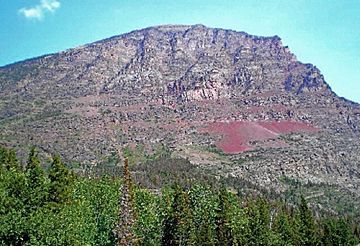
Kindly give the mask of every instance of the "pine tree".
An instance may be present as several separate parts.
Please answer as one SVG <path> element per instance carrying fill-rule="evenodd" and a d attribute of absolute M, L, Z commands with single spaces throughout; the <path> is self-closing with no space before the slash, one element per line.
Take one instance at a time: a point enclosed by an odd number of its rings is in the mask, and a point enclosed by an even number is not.
<path fill-rule="evenodd" d="M 308 206 L 306 201 L 304 197 L 301 197 L 301 200 L 298 211 L 299 215 L 299 229 L 301 244 L 304 245 L 317 245 L 318 243 L 318 233 L 316 229 L 316 224 L 311 210 Z"/>
<path fill-rule="evenodd" d="M 249 220 L 249 228 L 251 232 L 250 237 L 250 245 L 267 245 L 271 244 L 273 239 L 273 235 L 270 230 L 270 215 L 269 204 L 264 198 L 259 198 L 254 201 L 248 201 L 247 213 Z"/>
<path fill-rule="evenodd" d="M 3 167 L 5 164 L 6 155 L 7 149 L 4 148 L 0 146 L 0 167 Z"/>
<path fill-rule="evenodd" d="M 174 188 L 174 199 L 169 212 L 168 210 L 168 214 L 164 221 L 163 228 L 164 229 L 163 234 L 162 241 L 162 245 L 174 246 L 191 245 L 195 245 L 196 238 L 195 237 L 193 222 L 191 212 L 189 206 L 189 202 L 188 195 L 180 186 L 176 184 Z"/>
<path fill-rule="evenodd" d="M 216 245 L 222 246 L 233 245 L 233 237 L 228 216 L 229 204 L 228 196 L 228 192 L 224 186 L 222 186 L 219 192 L 219 202 L 217 210 L 216 221 Z"/>
<path fill-rule="evenodd" d="M 360 242 L 360 221 L 358 220 L 354 222 L 353 221 L 352 226 L 354 236 L 359 244 Z"/>
<path fill-rule="evenodd" d="M 132 185 L 131 175 L 129 169 L 128 159 L 125 159 L 123 171 L 123 183 L 120 188 L 120 192 L 121 196 L 119 202 L 120 209 L 119 216 L 119 220 L 115 231 L 118 243 L 119 246 L 132 245 L 135 241 L 135 237 L 132 230 L 135 220 L 133 200 L 133 196 Z"/>
<path fill-rule="evenodd" d="M 40 165 L 40 161 L 35 147 L 32 147 L 30 151 L 26 168 L 25 172 L 27 179 L 27 188 L 29 192 L 28 195 L 26 204 L 29 210 L 33 210 L 38 209 L 36 208 L 43 206 L 47 199 L 47 192 L 46 181 L 45 177 L 44 172 Z"/>
<path fill-rule="evenodd" d="M 19 163 L 16 156 L 16 152 L 12 149 L 8 149 L 0 147 L 0 168 L 5 168 L 6 170 L 19 171 L 21 170 Z"/>
<path fill-rule="evenodd" d="M 12 149 L 10 150 L 8 150 L 7 159 L 7 166 L 8 170 L 19 171 L 21 170 L 19 169 L 21 169 L 18 161 L 16 156 L 16 152 Z"/>
<path fill-rule="evenodd" d="M 333 219 L 328 219 L 324 221 L 323 222 L 322 228 L 323 230 L 322 241 L 323 245 L 336 245 L 335 242 L 337 242 L 338 234 L 337 236 L 335 232 L 336 230 L 336 221 Z"/>
<path fill-rule="evenodd" d="M 218 199 L 218 194 L 213 193 L 210 188 L 202 185 L 197 185 L 192 186 L 188 193 L 189 197 L 190 207 L 192 214 L 193 223 L 196 229 L 195 231 L 196 239 L 196 245 L 204 245 L 211 246 L 215 245 L 216 238 L 215 225 L 217 208 L 218 208 L 216 200 Z"/>
<path fill-rule="evenodd" d="M 277 234 L 279 242 L 283 245 L 292 245 L 294 241 L 294 231 L 291 224 L 291 220 L 290 215 L 285 205 L 282 205 L 282 206 L 279 210 L 274 221 L 273 227 L 272 227 L 276 234 Z"/>
<path fill-rule="evenodd" d="M 344 219 L 343 218 L 339 219 L 329 218 L 330 219 L 325 219 L 322 224 L 323 233 L 322 238 L 322 244 L 325 245 L 355 245 L 356 243 L 356 239 L 351 227 L 348 222 Z"/>
<path fill-rule="evenodd" d="M 48 176 L 50 181 L 49 188 L 49 200 L 50 202 L 59 203 L 61 204 L 66 203 L 70 201 L 73 178 L 73 177 L 70 172 L 62 162 L 60 157 L 61 156 L 57 155 L 53 157 L 53 159 L 52 163 L 50 167 Z"/>

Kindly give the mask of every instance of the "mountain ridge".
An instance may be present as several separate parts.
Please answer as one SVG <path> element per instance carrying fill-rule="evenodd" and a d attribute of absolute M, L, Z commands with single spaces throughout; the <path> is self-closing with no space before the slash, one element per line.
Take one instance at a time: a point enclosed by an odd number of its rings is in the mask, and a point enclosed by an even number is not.
<path fill-rule="evenodd" d="M 277 36 L 262 37 L 260 36 L 251 35 L 245 32 L 239 32 L 228 29 L 216 28 L 208 28 L 200 23 L 195 25 L 162 25 L 136 30 L 123 34 L 117 35 L 101 40 L 91 43 L 73 48 L 68 49 L 64 51 L 58 52 L 59 53 L 48 54 L 34 58 L 28 59 L 10 64 L 0 67 L 0 69 L 4 69 L 20 63 L 30 63 L 34 61 L 45 59 L 49 59 L 54 56 L 64 53 L 72 52 L 76 51 L 80 49 L 85 49 L 93 46 L 98 44 L 102 44 L 115 39 L 120 39 L 127 36 L 131 35 L 135 33 L 147 33 L 150 31 L 157 30 L 162 31 L 167 30 L 171 30 L 173 31 L 178 29 L 181 31 L 185 31 L 184 35 L 191 30 L 198 28 L 203 29 L 210 29 L 217 32 L 222 31 L 226 33 L 232 32 L 252 39 L 269 40 L 274 40 L 280 43 L 280 47 L 281 45 L 281 39 Z M 312 64 L 308 63 L 303 65 L 309 66 L 313 66 Z M 291 53 L 295 61 L 296 57 Z M 332 88 L 324 81 L 330 89 Z M 315 67 L 314 65 L 314 69 L 318 69 Z M 287 46 L 284 47 L 287 49 Z"/>
<path fill-rule="evenodd" d="M 360 204 L 357 192 L 360 186 L 360 158 L 355 154 L 360 152 L 360 104 L 338 97 L 325 80 L 319 69 L 313 65 L 300 63 L 287 46 L 283 46 L 279 37 L 260 37 L 241 32 L 216 28 L 209 28 L 202 25 L 182 26 L 165 25 L 137 30 L 51 55 L 25 61 L 0 68 L 0 124 L 3 130 L 0 134 L 0 144 L 24 150 L 30 145 L 37 144 L 44 157 L 58 152 L 69 162 L 75 162 L 93 166 L 101 165 L 106 157 L 126 146 L 140 145 L 150 154 L 164 144 L 171 149 L 174 157 L 186 158 L 193 164 L 220 177 L 231 176 L 248 180 L 261 187 L 283 192 L 293 189 L 292 183 L 283 183 L 283 177 L 305 184 L 323 186 L 337 194 L 347 194 L 347 198 L 356 197 L 352 204 Z"/>
<path fill-rule="evenodd" d="M 62 51 L 51 53 L 46 54 L 18 61 L 0 66 L 0 69 L 4 69 L 21 64 L 43 59 L 50 58 L 59 54 L 69 52 L 80 49 L 93 46 L 97 44 L 101 44 L 105 42 L 124 37 L 131 34 L 140 32 L 144 32 L 155 29 L 161 31 L 167 30 L 172 31 L 176 30 L 185 31 L 189 31 L 190 29 L 199 28 L 197 27 L 217 30 L 221 30 L 227 32 L 233 32 L 253 38 L 266 39 L 273 40 L 277 40 L 281 42 L 281 38 L 277 35 L 272 36 L 268 36 L 252 35 L 242 31 L 237 31 L 232 29 L 216 28 L 210 28 L 202 24 L 187 24 L 189 25 L 183 24 L 165 24 L 163 25 L 149 26 L 149 27 L 138 29 L 128 32 L 121 34 L 116 35 L 96 41 L 64 50 Z M 304 65 L 309 66 L 314 66 L 315 70 L 317 67 L 310 63 L 303 63 L 297 60 L 295 54 L 291 53 L 298 62 Z M 359 103 L 346 98 L 347 97 L 340 97 L 347 101 L 352 103 L 359 104 Z M 331 88 L 331 86 L 325 81 L 324 81 L 331 91 L 337 95 Z M 286 48 L 289 46 L 285 46 Z"/>

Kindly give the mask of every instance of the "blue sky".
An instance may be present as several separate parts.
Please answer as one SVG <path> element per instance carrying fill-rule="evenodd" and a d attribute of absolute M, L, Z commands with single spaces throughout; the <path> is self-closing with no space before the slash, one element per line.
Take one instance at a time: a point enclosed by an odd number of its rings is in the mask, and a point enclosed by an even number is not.
<path fill-rule="evenodd" d="M 257 0 L 236 0 L 232 1 L 220 0 L 117 0 L 0 0 L 0 66 L 36 56 L 56 52 L 137 29 L 160 24 L 203 24 L 210 27 L 218 27 L 243 31 L 256 35 L 272 36 L 277 35 L 281 37 L 284 45 L 288 45 L 290 49 L 297 57 L 302 62 L 315 64 L 324 74 L 325 79 L 336 93 L 354 101 L 360 102 L 360 0 Z"/>

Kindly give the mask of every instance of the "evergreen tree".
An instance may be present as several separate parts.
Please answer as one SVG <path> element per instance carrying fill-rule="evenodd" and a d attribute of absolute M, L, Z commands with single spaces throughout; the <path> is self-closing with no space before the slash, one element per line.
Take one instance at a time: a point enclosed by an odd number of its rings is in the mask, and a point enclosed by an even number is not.
<path fill-rule="evenodd" d="M 342 218 L 323 218 L 316 222 L 304 197 L 296 210 L 281 205 L 273 220 L 274 206 L 264 199 L 249 199 L 246 206 L 240 206 L 238 196 L 229 192 L 223 187 L 216 193 L 209 188 L 199 185 L 191 185 L 188 191 L 176 184 L 173 188 L 164 189 L 160 197 L 144 189 L 137 189 L 133 196 L 132 182 L 127 161 L 125 161 L 122 184 L 119 189 L 120 179 L 110 178 L 97 179 L 80 177 L 74 180 L 58 156 L 54 157 L 49 172 L 48 179 L 44 175 L 36 149 L 31 149 L 25 171 L 20 168 L 14 151 L 0 147 L 0 245 L 154 245 L 300 245 L 357 245 L 360 232 L 358 221 Z M 56 205 L 56 210 L 49 206 L 48 201 Z M 72 196 L 75 202 L 69 202 Z M 115 233 L 111 230 L 116 226 Z"/>
<path fill-rule="evenodd" d="M 308 206 L 306 201 L 304 197 L 301 197 L 301 200 L 298 211 L 299 225 L 299 231 L 301 243 L 303 245 L 317 245 L 318 243 L 318 233 L 314 217 L 311 210 Z"/>
<path fill-rule="evenodd" d="M 5 165 L 6 151 L 8 150 L 0 146 L 0 167 L 4 166 Z"/>
<path fill-rule="evenodd" d="M 270 245 L 274 239 L 273 235 L 270 230 L 270 209 L 269 204 L 266 200 L 262 198 L 255 199 L 257 200 L 248 201 L 247 214 L 249 219 L 250 239 L 250 245 Z"/>
<path fill-rule="evenodd" d="M 282 205 L 278 212 L 274 221 L 273 228 L 274 232 L 277 234 L 278 240 L 281 245 L 292 245 L 297 240 L 294 240 L 295 237 L 293 227 L 292 227 L 290 214 L 285 205 Z"/>
<path fill-rule="evenodd" d="M 25 172 L 27 179 L 27 184 L 28 194 L 26 204 L 28 210 L 35 210 L 40 207 L 46 202 L 47 198 L 47 187 L 45 175 L 43 170 L 40 165 L 40 161 L 35 147 L 33 147 L 30 151 L 26 168 Z"/>
<path fill-rule="evenodd" d="M 0 169 L 3 169 L 15 171 L 20 171 L 21 169 L 18 161 L 16 156 L 16 152 L 12 149 L 8 149 L 0 147 Z"/>
<path fill-rule="evenodd" d="M 64 164 L 63 164 L 59 155 L 55 155 L 53 159 L 52 163 L 50 167 L 48 176 L 50 181 L 49 188 L 49 201 L 56 203 L 66 203 L 70 201 L 71 194 L 72 188 L 73 177 L 70 172 Z"/>
<path fill-rule="evenodd" d="M 340 245 L 335 243 L 338 242 L 338 236 L 336 233 L 336 221 L 333 219 L 328 219 L 324 221 L 323 222 L 323 230 L 322 241 L 323 245 Z"/>
<path fill-rule="evenodd" d="M 354 236 L 359 244 L 360 240 L 360 222 L 358 218 L 355 222 L 352 222 L 355 224 L 352 224 L 353 232 L 354 232 Z"/>
<path fill-rule="evenodd" d="M 7 157 L 6 162 L 7 160 L 7 168 L 8 170 L 19 171 L 21 170 L 19 163 L 16 156 L 16 152 L 12 149 L 10 150 L 8 150 Z"/>
<path fill-rule="evenodd" d="M 353 234 L 352 229 L 345 219 L 338 219 L 331 218 L 327 219 L 324 219 L 322 227 L 323 228 L 322 243 L 324 245 L 355 245 L 356 243 L 356 239 L 354 235 Z"/>
<path fill-rule="evenodd" d="M 216 219 L 216 245 L 223 246 L 221 245 L 228 246 L 233 245 L 233 237 L 232 233 L 228 216 L 229 206 L 230 208 L 228 197 L 228 192 L 225 187 L 226 186 L 222 186 L 220 190 L 218 195 L 219 199 L 218 204 Z"/>
<path fill-rule="evenodd" d="M 19 167 L 15 152 L 4 148 L 0 148 L 0 160 L 1 164 L 0 181 L 0 245 L 20 245 L 27 241 L 29 237 L 27 229 L 28 227 L 24 211 L 25 198 L 27 197 L 26 177 Z"/>
<path fill-rule="evenodd" d="M 162 240 L 162 245 L 173 246 L 191 245 L 195 245 L 195 238 L 194 229 L 191 212 L 189 206 L 188 194 L 178 185 L 176 184 L 174 188 L 174 198 L 167 216 L 164 221 L 164 228 Z"/>
<path fill-rule="evenodd" d="M 215 225 L 217 210 L 217 194 L 214 194 L 209 187 L 204 187 L 206 186 L 196 184 L 191 187 L 188 193 L 189 194 L 190 208 L 192 212 L 193 223 L 196 229 L 195 231 L 196 239 L 196 245 L 215 245 L 216 237 L 215 229 Z"/>
<path fill-rule="evenodd" d="M 132 185 L 131 175 L 129 169 L 128 159 L 125 159 L 123 171 L 123 182 L 120 188 L 121 192 L 120 191 L 121 196 L 119 202 L 120 209 L 119 216 L 119 220 L 116 229 L 116 236 L 118 241 L 118 245 L 123 246 L 128 245 L 132 245 L 135 241 L 135 237 L 132 230 L 135 220 L 133 200 L 133 196 Z"/>

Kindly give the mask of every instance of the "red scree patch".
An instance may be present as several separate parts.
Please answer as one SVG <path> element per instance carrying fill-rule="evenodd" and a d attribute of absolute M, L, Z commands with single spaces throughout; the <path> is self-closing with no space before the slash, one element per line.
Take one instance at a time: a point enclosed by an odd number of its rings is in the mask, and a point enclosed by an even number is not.
<path fill-rule="evenodd" d="M 216 146 L 226 153 L 233 154 L 242 152 L 254 149 L 255 147 L 249 144 L 250 141 L 262 141 L 274 139 L 271 145 L 267 144 L 263 145 L 263 147 L 283 147 L 288 146 L 284 142 L 277 139 L 279 135 L 295 132 L 313 132 L 318 131 L 318 129 L 310 125 L 300 122 L 289 121 L 271 122 L 258 122 L 236 121 L 234 122 L 217 122 L 209 124 L 207 127 L 202 129 L 203 132 L 207 132 L 214 136 L 221 136 L 221 140 L 216 143 Z"/>

